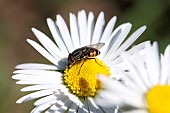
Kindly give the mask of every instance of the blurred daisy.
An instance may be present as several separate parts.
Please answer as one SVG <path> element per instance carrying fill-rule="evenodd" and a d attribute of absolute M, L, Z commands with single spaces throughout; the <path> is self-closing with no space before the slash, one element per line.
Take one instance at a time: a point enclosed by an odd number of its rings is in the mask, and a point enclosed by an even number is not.
<path fill-rule="evenodd" d="M 95 101 L 97 104 L 102 105 L 102 100 L 105 99 L 105 105 L 119 105 L 122 107 L 130 108 L 128 109 L 124 109 L 125 113 L 170 113 L 170 45 L 166 47 L 166 49 L 164 53 L 164 55 L 159 56 L 157 43 L 156 42 L 152 44 L 154 45 L 148 44 L 146 45 L 144 58 L 143 56 L 142 58 L 141 56 L 137 54 L 133 56 L 131 56 L 127 54 L 123 54 L 122 56 L 125 60 L 128 68 L 127 72 L 122 72 L 122 77 L 126 82 L 126 86 L 120 83 L 116 83 L 109 79 L 103 76 L 98 76 L 99 80 L 103 83 L 103 87 L 106 89 L 98 91 Z M 99 96 L 102 95 L 102 98 Z"/>
<path fill-rule="evenodd" d="M 47 19 L 47 23 L 55 42 L 51 40 L 44 34 L 38 30 L 34 28 L 31 29 L 39 41 L 40 41 L 41 45 L 32 40 L 28 39 L 28 43 L 33 46 L 36 50 L 52 63 L 54 65 L 31 63 L 19 65 L 15 67 L 19 70 L 14 71 L 13 79 L 20 80 L 15 83 L 30 85 L 20 90 L 24 92 L 29 91 L 37 91 L 20 98 L 16 103 L 22 103 L 30 100 L 40 98 L 33 104 L 36 106 L 32 111 L 32 113 L 38 113 L 46 110 L 46 113 L 55 112 L 76 112 L 80 113 L 85 112 L 90 112 L 103 113 L 101 112 L 114 113 L 114 107 L 110 108 L 97 106 L 93 100 L 96 95 L 97 90 L 100 89 L 100 83 L 96 78 L 96 74 L 102 74 L 111 78 L 115 77 L 112 73 L 113 67 L 121 62 L 119 55 L 129 47 L 144 31 L 147 28 L 144 26 L 135 31 L 130 37 L 126 39 L 127 36 L 130 31 L 132 26 L 129 22 L 121 25 L 114 30 L 113 30 L 116 21 L 116 17 L 112 17 L 105 27 L 104 13 L 102 11 L 99 15 L 94 26 L 94 15 L 91 11 L 87 16 L 84 10 L 83 10 L 78 13 L 77 19 L 74 14 L 70 13 L 70 32 L 63 18 L 59 15 L 56 16 L 56 21 L 54 22 L 49 18 Z M 96 44 L 99 43 L 106 43 L 100 50 L 101 54 L 94 59 L 90 59 L 82 60 L 73 64 L 68 67 L 68 55 L 78 48 L 89 45 Z M 138 49 L 142 48 L 144 44 L 140 44 L 137 48 Z M 80 54 L 79 52 L 76 54 Z"/>

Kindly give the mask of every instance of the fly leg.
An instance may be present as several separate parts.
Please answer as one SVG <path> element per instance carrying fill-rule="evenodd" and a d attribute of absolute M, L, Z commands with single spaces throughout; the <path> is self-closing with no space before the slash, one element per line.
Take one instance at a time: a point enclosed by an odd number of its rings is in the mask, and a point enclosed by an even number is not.
<path fill-rule="evenodd" d="M 83 65 L 85 61 L 84 59 L 83 62 L 80 67 L 78 74 L 79 76 L 81 68 Z"/>
<path fill-rule="evenodd" d="M 92 58 L 88 57 L 87 59 L 95 59 L 95 62 L 102 67 L 104 67 L 98 63 L 96 59 L 97 58 Z"/>
<path fill-rule="evenodd" d="M 68 66 L 68 71 L 76 62 L 74 60 L 74 62 L 70 64 L 69 62 Z"/>

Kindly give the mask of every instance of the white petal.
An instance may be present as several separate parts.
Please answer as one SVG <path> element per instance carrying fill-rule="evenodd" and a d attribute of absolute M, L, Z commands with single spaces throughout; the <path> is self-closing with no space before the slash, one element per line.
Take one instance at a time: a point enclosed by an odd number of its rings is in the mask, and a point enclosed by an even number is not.
<path fill-rule="evenodd" d="M 123 59 L 120 57 L 115 58 L 113 61 L 105 61 L 105 63 L 110 69 L 111 70 L 113 69 L 111 68 L 116 66 L 120 68 L 121 65 L 124 65 Z M 122 68 L 120 69 L 126 70 L 126 68 Z"/>
<path fill-rule="evenodd" d="M 127 25 L 121 32 L 113 43 L 110 43 L 110 46 L 112 46 L 107 49 L 109 49 L 104 59 L 105 61 L 106 59 L 109 60 L 111 56 L 112 59 L 114 55 L 115 57 L 115 52 L 117 49 L 122 43 L 125 39 L 128 34 L 129 33 L 132 26 L 131 24 L 127 24 Z"/>
<path fill-rule="evenodd" d="M 73 102 L 70 107 L 68 111 L 70 113 L 76 113 L 78 108 L 78 105 L 77 104 Z"/>
<path fill-rule="evenodd" d="M 168 45 L 165 50 L 164 55 L 161 60 L 162 60 L 161 65 L 162 63 L 161 68 L 162 66 L 161 70 L 160 83 L 161 84 L 163 84 L 161 85 L 168 83 L 166 82 L 170 79 L 169 74 L 170 76 L 170 62 L 169 64 L 170 56 L 170 45 Z"/>
<path fill-rule="evenodd" d="M 92 37 L 93 33 L 92 35 L 94 28 L 94 14 L 91 12 L 89 12 L 88 16 L 87 29 L 87 45 L 90 45 L 92 40 Z"/>
<path fill-rule="evenodd" d="M 66 96 L 60 95 L 60 99 L 59 97 L 58 100 L 55 104 L 56 105 L 54 105 L 49 109 L 46 111 L 48 112 L 52 113 L 50 112 L 56 112 L 63 113 L 67 110 L 64 110 L 67 109 L 67 106 L 64 105 L 68 102 L 69 102 L 68 98 Z M 63 109 L 63 108 L 64 108 L 65 109 Z"/>
<path fill-rule="evenodd" d="M 98 109 L 98 107 L 94 101 L 95 100 L 91 97 L 88 97 L 88 101 L 90 101 L 90 102 L 93 106 L 94 107 Z"/>
<path fill-rule="evenodd" d="M 132 81 L 137 88 L 138 86 L 139 91 L 142 91 L 144 93 L 148 90 L 144 81 L 142 81 L 148 78 L 142 79 L 141 79 L 142 77 L 141 76 L 149 77 L 147 75 L 147 74 L 146 70 L 141 67 L 142 68 L 137 68 L 139 67 L 137 66 L 142 65 L 144 64 L 140 64 L 144 62 L 137 62 L 137 57 L 131 57 L 126 54 L 124 54 L 123 53 L 122 58 L 125 59 L 125 62 L 128 69 L 128 71 L 130 71 L 129 75 L 128 73 L 129 76 L 128 76 Z M 141 69 L 142 69 L 144 70 L 142 71 Z M 139 71 L 140 69 L 141 71 Z"/>
<path fill-rule="evenodd" d="M 141 55 L 142 56 L 144 56 L 145 50 L 144 50 L 146 47 L 146 45 L 150 44 L 150 41 L 145 41 L 136 45 L 129 49 L 131 50 L 128 50 L 128 54 L 131 54 L 132 55 L 137 53 Z"/>
<path fill-rule="evenodd" d="M 52 105 L 45 113 L 61 113 L 57 111 L 59 109 L 56 105 Z"/>
<path fill-rule="evenodd" d="M 57 66 L 46 64 L 30 63 L 23 63 L 25 64 L 20 64 L 15 67 L 17 69 L 29 69 L 32 70 L 30 69 L 37 70 L 59 70 L 59 68 Z"/>
<path fill-rule="evenodd" d="M 60 76 L 52 76 L 54 75 L 50 76 L 52 75 L 46 76 L 47 75 L 38 76 L 30 75 L 16 74 L 17 75 L 13 75 L 12 78 L 16 80 L 19 80 L 28 81 L 26 80 L 30 81 L 28 80 L 32 81 L 36 81 L 49 80 L 53 80 L 54 79 L 58 81 L 57 79 L 59 79 L 60 82 L 62 79 Z"/>
<path fill-rule="evenodd" d="M 83 104 L 82 108 L 81 106 L 80 108 L 79 106 L 78 113 L 88 113 L 89 109 L 88 111 L 88 106 L 84 104 L 88 104 L 87 103 L 86 99 L 82 98 L 79 98 Z"/>
<path fill-rule="evenodd" d="M 97 108 L 93 105 L 95 104 L 90 103 L 92 102 L 88 100 L 88 104 L 90 113 L 103 113 L 103 111 L 99 108 Z"/>
<path fill-rule="evenodd" d="M 49 89 L 55 86 L 49 85 L 34 85 L 32 86 L 28 86 L 21 89 L 22 92 L 31 91 L 41 90 L 45 89 Z"/>
<path fill-rule="evenodd" d="M 56 76 L 60 76 L 61 78 L 62 74 L 60 72 L 54 71 L 38 70 L 17 70 L 12 73 L 17 74 L 22 74 L 35 75 L 41 76 L 44 75 L 48 75 L 46 76 L 51 75 L 52 77 L 52 75 Z"/>
<path fill-rule="evenodd" d="M 52 105 L 56 103 L 56 100 L 54 100 L 49 102 L 48 102 L 42 105 L 38 106 L 31 111 L 31 113 L 40 113 L 51 106 Z"/>
<path fill-rule="evenodd" d="M 40 78 L 42 77 L 34 77 L 36 76 L 32 77 L 32 80 L 30 76 L 30 78 L 26 78 L 18 79 L 20 80 L 15 83 L 18 84 L 32 84 L 30 85 L 34 84 L 38 84 L 43 85 L 43 84 L 45 85 L 49 84 L 48 85 L 52 84 L 50 85 L 57 85 L 61 87 L 62 83 L 63 85 L 63 81 L 60 77 L 59 79 L 55 77 L 51 77 L 51 78 L 46 77 Z"/>
<path fill-rule="evenodd" d="M 140 78 L 143 83 L 143 86 L 144 84 L 147 89 L 148 89 L 152 87 L 152 83 L 151 85 L 149 78 L 148 77 L 148 72 L 145 64 L 145 60 L 143 60 L 143 56 L 138 55 L 140 54 L 135 54 L 137 55 L 133 55 L 135 56 L 131 58 L 132 65 L 134 65 L 134 67 L 136 70 L 137 73 L 138 71 L 138 75 L 135 75 L 133 76 L 132 74 L 132 78 L 135 78 L 133 77 L 136 76 L 137 77 L 138 76 L 139 78 L 139 80 Z"/>
<path fill-rule="evenodd" d="M 58 110 L 60 113 L 64 113 L 68 110 L 71 105 L 72 101 L 68 100 L 67 100 L 63 106 Z"/>
<path fill-rule="evenodd" d="M 104 17 L 104 13 L 102 12 L 100 12 L 99 16 L 98 16 L 94 30 L 93 36 L 92 39 L 92 44 L 98 43 L 100 39 L 101 35 L 103 31 L 103 27 L 105 23 Z"/>
<path fill-rule="evenodd" d="M 102 110 L 106 113 L 114 113 L 115 110 L 107 107 L 103 107 Z M 114 107 L 113 105 L 112 107 Z"/>
<path fill-rule="evenodd" d="M 131 77 L 129 77 L 128 73 L 125 73 L 123 69 L 122 71 L 120 68 L 113 67 L 112 65 L 112 73 L 110 77 L 109 78 L 117 80 L 123 80 L 123 83 L 124 81 L 127 86 L 128 84 L 128 87 L 134 90 L 139 92 L 139 90 L 142 94 L 143 93 L 134 82 L 133 78 L 132 80 Z"/>
<path fill-rule="evenodd" d="M 56 97 L 54 95 L 51 95 L 41 98 L 34 103 L 35 106 L 38 106 L 49 102 L 53 100 L 56 100 Z"/>
<path fill-rule="evenodd" d="M 44 85 L 43 84 L 45 85 L 50 84 L 58 85 L 58 88 L 60 86 L 62 88 L 59 84 L 62 84 L 63 82 L 63 81 L 55 79 L 56 80 L 52 79 L 46 79 L 48 80 L 44 79 L 40 79 L 42 80 L 34 79 L 36 80 L 32 79 L 34 80 L 21 80 L 16 82 L 16 84 L 29 84 L 27 85 L 31 84 L 29 85 L 38 84 L 42 85 L 40 84 Z"/>
<path fill-rule="evenodd" d="M 70 13 L 70 28 L 71 36 L 73 41 L 74 49 L 76 49 L 80 47 L 80 42 L 79 33 L 79 29 L 78 28 L 76 16 L 74 14 Z"/>
<path fill-rule="evenodd" d="M 31 100 L 44 96 L 54 93 L 53 92 L 52 90 L 41 90 L 43 91 L 38 91 L 24 96 L 15 102 L 17 103 L 21 103 Z"/>
<path fill-rule="evenodd" d="M 88 99 L 86 98 L 85 97 L 84 106 L 85 111 L 89 112 Z"/>
<path fill-rule="evenodd" d="M 54 43 L 49 39 L 46 35 L 35 28 L 32 28 L 32 32 L 34 33 L 37 38 L 41 43 L 49 52 L 52 56 L 58 60 L 62 58 L 66 57 Z"/>
<path fill-rule="evenodd" d="M 144 109 L 136 109 L 138 110 L 133 110 L 125 112 L 122 113 L 148 113 L 148 111 Z"/>
<path fill-rule="evenodd" d="M 87 42 L 86 36 L 87 38 L 86 34 L 87 36 L 87 20 L 86 13 L 83 9 L 82 11 L 79 11 L 78 14 L 78 23 L 79 27 L 80 39 L 80 46 L 82 47 L 86 45 L 86 40 Z"/>
<path fill-rule="evenodd" d="M 70 54 L 69 53 L 65 44 L 62 39 L 61 34 L 60 35 L 59 30 L 53 20 L 49 18 L 47 18 L 47 23 L 53 37 L 55 41 L 59 47 L 63 54 L 64 53 L 66 55 Z"/>
<path fill-rule="evenodd" d="M 103 59 L 106 55 L 110 49 L 113 45 L 113 43 L 115 43 L 114 47 L 115 46 L 118 44 L 116 43 L 115 42 L 120 35 L 124 30 L 124 29 L 131 24 L 127 23 L 124 23 L 126 24 L 123 24 L 116 28 L 113 32 L 109 38 L 109 41 L 108 39 L 106 43 L 105 41 L 105 46 L 100 49 L 101 53 L 102 54 L 98 57 L 101 59 Z"/>
<path fill-rule="evenodd" d="M 152 85 L 155 85 L 159 83 L 160 69 L 160 64 L 158 52 L 158 46 L 156 42 L 152 44 L 154 45 L 153 46 L 149 45 L 151 46 L 147 45 L 146 50 L 146 54 L 145 56 L 147 69 L 148 71 L 148 77 Z"/>
<path fill-rule="evenodd" d="M 119 109 L 120 111 L 119 107 L 120 106 L 116 106 L 114 113 L 119 113 Z"/>
<path fill-rule="evenodd" d="M 78 113 L 89 113 L 88 106 L 85 106 L 86 101 L 85 98 L 79 98 L 80 100 L 83 104 L 83 106 L 79 106 Z M 86 107 L 87 107 L 87 108 L 86 109 Z"/>
<path fill-rule="evenodd" d="M 39 75 L 31 75 L 25 74 L 27 75 L 21 74 L 17 74 L 12 76 L 13 79 L 19 80 L 21 80 L 15 83 L 19 84 L 52 84 L 57 85 L 61 87 L 61 86 L 63 83 L 63 81 L 61 77 L 57 75 L 50 75 L 50 73 L 46 75 L 44 75 L 40 73 L 40 77 Z M 26 73 L 35 73 L 33 72 L 29 72 L 29 71 Z M 22 71 L 24 70 L 20 70 L 18 71 Z M 39 71 L 42 72 L 44 71 Z M 36 70 L 35 72 L 37 72 Z"/>
<path fill-rule="evenodd" d="M 109 39 L 115 25 L 117 18 L 116 16 L 115 16 L 111 18 L 106 27 L 101 38 L 100 42 L 107 42 Z"/>
<path fill-rule="evenodd" d="M 42 47 L 37 43 L 29 39 L 27 39 L 28 43 L 34 47 L 37 51 L 47 59 L 54 64 L 58 66 L 58 64 L 59 58 L 58 60 L 55 58 L 50 54 Z M 60 66 L 63 67 L 65 66 Z"/>
<path fill-rule="evenodd" d="M 141 34 L 145 31 L 146 27 L 147 26 L 144 26 L 140 28 L 131 35 L 120 47 L 119 49 L 118 47 L 118 49 L 112 58 L 113 59 L 119 55 L 121 53 L 127 49 L 130 45 L 134 43 L 134 40 L 135 42 L 137 38 L 138 39 Z"/>
<path fill-rule="evenodd" d="M 85 111 L 82 110 L 84 109 L 79 107 L 77 111 L 77 113 L 81 113 Z"/>
<path fill-rule="evenodd" d="M 59 15 L 58 14 L 56 18 L 57 18 L 56 24 L 58 25 L 58 26 L 61 34 L 66 46 L 68 47 L 66 48 L 70 51 L 68 52 L 72 52 L 74 50 L 72 41 L 69 31 L 65 22 L 61 16 Z"/>

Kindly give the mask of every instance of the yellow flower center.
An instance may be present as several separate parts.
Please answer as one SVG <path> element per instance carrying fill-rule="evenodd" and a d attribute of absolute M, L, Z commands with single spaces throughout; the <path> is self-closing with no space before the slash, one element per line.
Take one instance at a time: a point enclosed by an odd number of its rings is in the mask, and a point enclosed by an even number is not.
<path fill-rule="evenodd" d="M 170 86 L 166 85 L 162 86 L 158 85 L 156 86 L 155 86 L 151 89 L 150 89 L 146 95 L 146 100 L 148 107 L 148 109 L 149 113 L 170 113 Z"/>
<path fill-rule="evenodd" d="M 96 78 L 97 73 L 98 74 L 102 74 L 108 76 L 110 75 L 109 70 L 101 61 L 96 58 L 95 59 L 91 59 L 83 60 L 74 64 L 69 67 L 71 68 L 66 67 L 66 68 L 64 72 L 64 82 L 70 90 L 70 92 L 80 97 L 90 96 L 94 96 L 96 93 L 97 89 L 101 88 L 100 87 L 99 82 Z"/>

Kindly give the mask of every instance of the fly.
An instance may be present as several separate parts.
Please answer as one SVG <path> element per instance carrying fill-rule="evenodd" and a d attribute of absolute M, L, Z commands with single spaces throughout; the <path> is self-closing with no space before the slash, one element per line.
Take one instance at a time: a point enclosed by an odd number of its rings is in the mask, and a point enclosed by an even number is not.
<path fill-rule="evenodd" d="M 87 59 L 95 59 L 96 56 L 100 54 L 100 51 L 98 49 L 102 48 L 105 44 L 106 43 L 98 43 L 96 44 L 90 45 L 79 48 L 75 50 L 71 53 L 69 53 L 68 58 L 68 68 L 71 68 L 74 64 L 83 60 L 85 61 Z M 82 66 L 84 63 L 84 61 L 81 66 L 82 68 Z M 79 71 L 80 73 L 80 70 Z"/>

